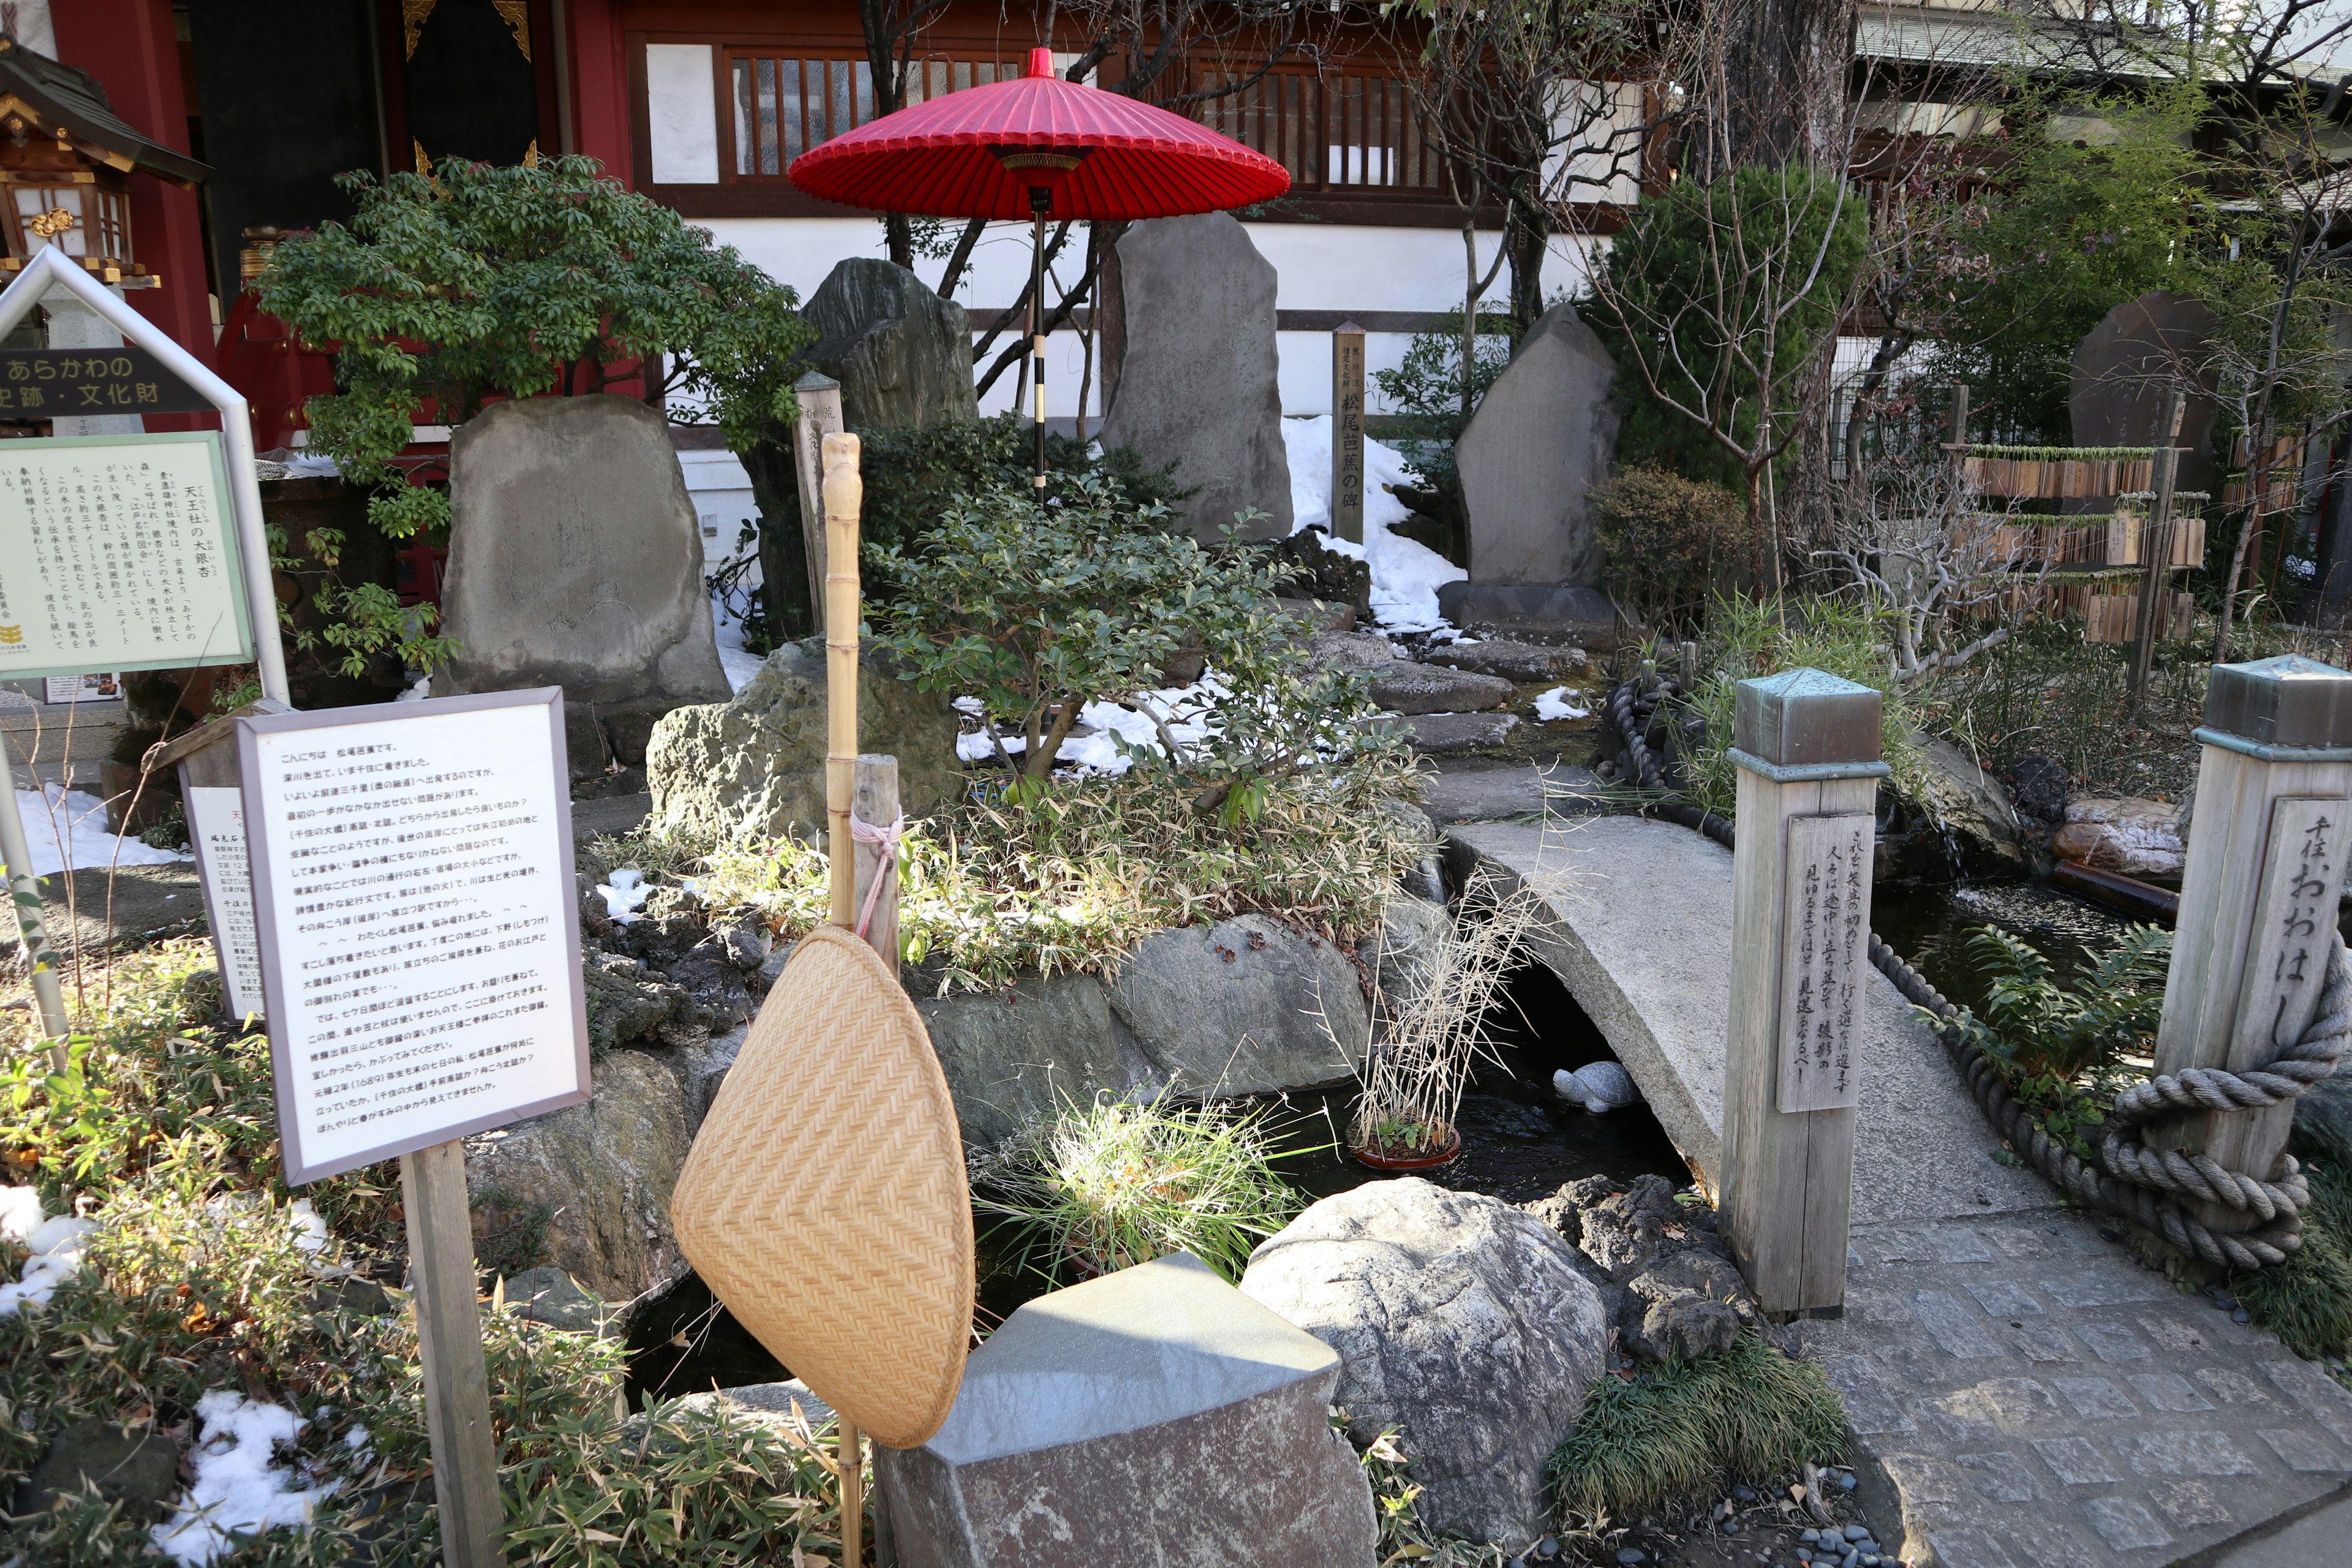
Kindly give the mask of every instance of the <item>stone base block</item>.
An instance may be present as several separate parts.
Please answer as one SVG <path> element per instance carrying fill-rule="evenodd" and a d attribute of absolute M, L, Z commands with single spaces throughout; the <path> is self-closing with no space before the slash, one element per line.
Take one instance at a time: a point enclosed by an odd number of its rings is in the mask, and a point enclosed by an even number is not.
<path fill-rule="evenodd" d="M 1226 1284 L 1199 1260 L 1181 1254 L 1112 1274 L 1024 1304 L 971 1357 L 960 1397 L 943 1429 L 920 1449 L 876 1451 L 877 1475 L 902 1568 L 1086 1568 L 1139 1560 L 1175 1568 L 1370 1568 L 1377 1537 L 1370 1489 L 1352 1449 L 1328 1425 L 1326 1407 L 1340 1368 L 1335 1352 Z"/>
<path fill-rule="evenodd" d="M 1559 584 L 1510 585 L 1453 582 L 1438 587 L 1440 614 L 1457 627 L 1481 626 L 1527 642 L 1580 647 L 1595 653 L 1612 653 L 1616 644 L 1616 615 L 1607 595 L 1596 588 Z"/>

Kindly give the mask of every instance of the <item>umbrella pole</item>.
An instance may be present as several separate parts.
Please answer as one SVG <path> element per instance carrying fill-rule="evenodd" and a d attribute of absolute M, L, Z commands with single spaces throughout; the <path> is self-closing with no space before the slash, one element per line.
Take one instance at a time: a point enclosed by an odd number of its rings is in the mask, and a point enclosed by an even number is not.
<path fill-rule="evenodd" d="M 1045 280 L 1043 256 L 1046 217 L 1052 195 L 1048 187 L 1032 186 L 1030 193 L 1033 218 L 1033 265 L 1030 295 L 1029 328 L 1031 338 L 1035 474 L 1033 482 L 1042 501 L 1046 482 L 1046 439 L 1045 381 L 1045 361 L 1043 298 Z"/>
<path fill-rule="evenodd" d="M 827 753 L 825 769 L 831 923 L 855 930 L 856 848 L 851 826 L 858 741 L 857 707 L 858 659 L 860 644 L 858 541 L 862 492 L 857 435 L 830 433 L 823 437 L 823 497 L 826 543 L 824 611 L 827 668 Z M 838 1423 L 838 1467 L 843 1568 L 856 1568 L 862 1559 L 862 1458 L 859 1431 L 845 1415 Z"/>

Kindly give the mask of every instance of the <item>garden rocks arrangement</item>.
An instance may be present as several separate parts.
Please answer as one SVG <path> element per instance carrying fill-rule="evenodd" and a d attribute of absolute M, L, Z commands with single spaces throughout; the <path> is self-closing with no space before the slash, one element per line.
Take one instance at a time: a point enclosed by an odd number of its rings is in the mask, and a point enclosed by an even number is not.
<path fill-rule="evenodd" d="M 1717 1235 L 1715 1211 L 1703 1205 L 1684 1206 L 1664 1178 L 1643 1174 L 1627 1187 L 1599 1175 L 1567 1184 L 1553 1194 L 1526 1205 L 1528 1212 L 1576 1245 L 1588 1268 L 1601 1277 L 1602 1291 L 1620 1346 L 1643 1362 L 1685 1359 L 1730 1348 L 1743 1328 L 1761 1325 L 1752 1297 Z"/>
<path fill-rule="evenodd" d="M 823 763 L 826 749 L 823 644 L 814 638 L 779 648 L 747 686 L 727 703 L 678 709 L 656 724 L 646 757 L 653 804 L 649 826 L 658 833 L 708 838 L 817 837 L 824 822 Z M 921 691 L 893 674 L 886 654 L 868 647 L 859 665 L 859 732 L 867 750 L 897 756 L 901 805 L 908 816 L 922 816 L 961 792 L 964 784 L 956 762 L 957 715 L 945 696 Z"/>
<path fill-rule="evenodd" d="M 2051 850 L 2060 858 L 2135 877 L 2178 875 L 2186 858 L 2177 805 L 2133 797 L 2088 797 L 2072 801 L 2064 807 L 2065 824 L 2053 837 Z"/>
<path fill-rule="evenodd" d="M 1600 1294 L 1567 1242 L 1541 1221 L 1496 1199 L 1409 1178 L 1371 1184 L 1319 1202 L 1256 1249 L 1241 1289 L 1332 1347 L 1343 1363 L 1334 1403 L 1348 1412 L 1349 1436 L 1363 1447 L 1392 1429 L 1412 1464 L 1421 1521 L 1432 1529 L 1522 1550 L 1550 1529 L 1544 1488 L 1546 1463 L 1576 1423 L 1588 1384 L 1605 1371 L 1607 1321 Z"/>
<path fill-rule="evenodd" d="M 2014 879 L 2031 874 L 2032 858 L 2025 829 L 1998 781 L 1948 741 L 1921 738 L 1927 765 L 1919 775 L 1917 798 L 1903 797 L 1878 837 L 1876 874 L 1879 880 L 1951 880 L 1962 878 Z"/>
<path fill-rule="evenodd" d="M 808 300 L 802 315 L 824 335 L 809 354 L 819 369 L 841 382 L 844 418 L 852 430 L 977 420 L 970 323 L 964 307 L 942 299 L 905 268 L 874 258 L 851 258 L 837 264 Z"/>

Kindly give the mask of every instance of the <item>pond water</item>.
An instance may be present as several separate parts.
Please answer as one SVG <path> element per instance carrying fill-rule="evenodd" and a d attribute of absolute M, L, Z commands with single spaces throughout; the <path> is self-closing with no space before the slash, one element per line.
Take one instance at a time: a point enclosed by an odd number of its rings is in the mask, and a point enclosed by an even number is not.
<path fill-rule="evenodd" d="M 2028 941 L 2052 961 L 2056 981 L 2064 985 L 2080 975 L 2128 930 L 2132 922 L 2120 913 L 2038 883 L 2020 882 L 1932 887 L 1879 886 L 1873 892 L 1872 925 L 1895 952 L 1908 961 L 1956 1005 L 1981 1011 L 1987 988 L 1963 951 L 1969 933 L 1989 924 Z"/>
<path fill-rule="evenodd" d="M 1496 1059 L 1479 1065 L 1465 1093 L 1459 1120 L 1465 1152 L 1450 1165 L 1415 1174 L 1454 1190 L 1481 1192 L 1515 1203 L 1528 1202 L 1583 1175 L 1604 1174 L 1621 1180 L 1654 1173 L 1682 1186 L 1690 1173 L 1647 1108 L 1635 1106 L 1599 1117 L 1560 1103 L 1549 1086 L 1554 1070 L 1580 1067 L 1611 1056 L 1600 1032 L 1551 972 L 1531 964 L 1511 976 L 1489 1022 Z M 690 1392 L 783 1379 L 790 1373 L 721 1308 L 698 1277 L 688 1276 L 665 1298 L 639 1311 L 631 1324 L 628 1390 L 633 1405 Z M 1355 1091 L 1344 1086 L 1255 1100 L 1268 1112 L 1283 1158 L 1278 1169 L 1311 1200 L 1395 1177 L 1359 1165 L 1340 1147 Z M 1049 1277 L 1027 1262 L 1011 1227 L 983 1214 L 977 1227 L 978 1326 L 990 1330 L 1023 1302 L 1077 1279 L 1066 1269 Z"/>

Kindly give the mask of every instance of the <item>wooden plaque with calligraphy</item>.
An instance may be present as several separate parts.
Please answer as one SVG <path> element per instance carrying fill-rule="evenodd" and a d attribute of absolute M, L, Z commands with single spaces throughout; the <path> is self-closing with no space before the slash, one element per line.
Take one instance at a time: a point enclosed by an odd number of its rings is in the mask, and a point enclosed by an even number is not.
<path fill-rule="evenodd" d="M 1858 1102 L 1859 1066 L 1855 1049 L 1864 1004 L 1874 837 L 1874 818 L 1866 814 L 1791 817 L 1788 822 L 1781 916 L 1783 926 L 1778 1108 L 1783 1114 L 1853 1108 Z"/>
<path fill-rule="evenodd" d="M 2337 916 L 2338 892 L 2344 882 L 2344 843 L 2348 804 L 2345 799 L 2285 796 L 2274 800 L 2262 878 L 2257 889 L 2256 919 L 2231 1039 L 2229 1066 L 2239 1072 L 2265 1067 L 2300 1038 L 2315 1009 L 2326 966 L 2329 934 Z"/>

